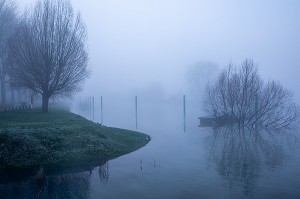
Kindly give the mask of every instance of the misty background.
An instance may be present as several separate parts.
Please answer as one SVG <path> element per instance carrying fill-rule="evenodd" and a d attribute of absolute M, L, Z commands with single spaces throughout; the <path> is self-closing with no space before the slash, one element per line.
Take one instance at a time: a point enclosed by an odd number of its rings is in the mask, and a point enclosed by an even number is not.
<path fill-rule="evenodd" d="M 59 177 L 66 184 L 63 195 L 70 186 L 72 190 L 90 194 L 88 198 L 111 197 L 119 198 L 123 197 L 132 198 L 136 195 L 143 194 L 150 197 L 163 196 L 167 198 L 201 196 L 205 198 L 213 196 L 228 198 L 252 197 L 252 193 L 262 197 L 293 196 L 298 199 L 300 182 L 299 165 L 299 139 L 289 134 L 273 135 L 230 129 L 199 128 L 198 116 L 207 116 L 201 108 L 206 82 L 214 80 L 221 70 L 229 64 L 239 65 L 247 58 L 252 59 L 258 66 L 259 73 L 265 81 L 276 79 L 295 94 L 295 102 L 300 104 L 300 90 L 298 86 L 300 71 L 300 0 L 267 0 L 263 1 L 213 0 L 70 0 L 75 12 L 79 11 L 86 26 L 89 59 L 90 77 L 86 80 L 82 91 L 71 99 L 73 106 L 71 111 L 83 116 L 88 119 L 105 125 L 141 131 L 151 136 L 151 142 L 140 150 L 110 161 L 104 165 L 107 184 L 101 186 L 101 166 L 87 172 Z M 32 8 L 35 4 L 35 0 L 15 0 L 21 14 L 24 9 Z M 183 107 L 183 95 L 186 95 L 186 116 Z M 100 103 L 103 95 L 103 109 Z M 135 96 L 137 96 L 137 106 L 135 106 Z M 154 188 L 159 191 L 153 193 Z"/>
<path fill-rule="evenodd" d="M 92 72 L 90 77 L 86 82 L 81 95 L 93 95 L 97 93 L 101 95 L 137 95 L 138 91 L 156 90 L 167 96 L 187 94 L 193 92 L 189 75 L 197 63 L 212 63 L 221 69 L 229 63 L 239 64 L 246 58 L 253 58 L 254 62 L 258 64 L 260 73 L 265 80 L 278 80 L 286 87 L 294 92 L 296 101 L 300 103 L 300 92 L 297 84 L 300 72 L 299 62 L 300 32 L 300 2 L 296 0 L 278 1 L 243 1 L 233 0 L 229 1 L 193 0 L 182 1 L 178 0 L 110 0 L 90 1 L 71 0 L 74 10 L 80 12 L 87 28 L 88 38 L 89 65 Z M 33 5 L 35 1 L 27 0 L 17 0 L 20 10 Z"/>

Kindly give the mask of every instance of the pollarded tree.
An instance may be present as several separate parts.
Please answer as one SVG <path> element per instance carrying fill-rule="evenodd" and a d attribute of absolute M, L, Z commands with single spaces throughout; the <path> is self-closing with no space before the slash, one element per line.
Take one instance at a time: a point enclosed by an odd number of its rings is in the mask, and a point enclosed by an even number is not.
<path fill-rule="evenodd" d="M 231 122 L 234 121 L 242 125 L 270 127 L 275 129 L 288 128 L 295 125 L 299 118 L 299 109 L 293 100 L 293 94 L 282 86 L 279 82 L 271 81 L 265 84 L 260 76 L 259 76 L 257 68 L 252 60 L 246 59 L 239 68 L 230 65 L 222 71 L 217 80 L 214 84 L 208 86 L 207 91 L 207 95 L 204 106 L 207 112 L 217 118 L 224 118 Z"/>
<path fill-rule="evenodd" d="M 13 77 L 15 84 L 26 87 L 42 95 L 42 108 L 44 112 L 48 112 L 48 103 L 50 98 L 56 95 L 69 95 L 79 90 L 84 79 L 88 77 L 87 63 L 88 57 L 85 46 L 86 31 L 79 14 L 75 16 L 71 5 L 68 0 L 38 0 L 33 11 L 25 14 L 16 33 L 12 38 L 10 45 L 10 73 Z"/>

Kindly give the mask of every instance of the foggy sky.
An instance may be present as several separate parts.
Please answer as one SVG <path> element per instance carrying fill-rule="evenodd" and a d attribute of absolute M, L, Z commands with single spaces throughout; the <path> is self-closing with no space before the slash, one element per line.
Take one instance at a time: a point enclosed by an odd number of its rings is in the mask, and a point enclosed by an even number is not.
<path fill-rule="evenodd" d="M 91 94 L 93 90 L 98 93 L 115 92 L 127 93 L 135 89 L 140 89 L 159 85 L 169 94 L 186 92 L 186 74 L 190 66 L 200 61 L 213 62 L 223 67 L 230 62 L 238 65 L 244 58 L 252 58 L 259 66 L 260 73 L 266 80 L 271 79 L 279 80 L 287 87 L 294 91 L 297 99 L 300 103 L 300 89 L 298 88 L 300 69 L 300 0 L 267 0 L 263 1 L 257 0 L 246 1 L 234 0 L 223 1 L 219 0 L 89 0 L 85 1 L 79 0 L 71 0 L 74 9 L 80 11 L 88 32 L 88 40 L 89 64 L 92 70 L 91 78 L 86 81 L 83 94 Z M 18 4 L 23 7 L 34 2 L 29 0 L 17 0 Z"/>

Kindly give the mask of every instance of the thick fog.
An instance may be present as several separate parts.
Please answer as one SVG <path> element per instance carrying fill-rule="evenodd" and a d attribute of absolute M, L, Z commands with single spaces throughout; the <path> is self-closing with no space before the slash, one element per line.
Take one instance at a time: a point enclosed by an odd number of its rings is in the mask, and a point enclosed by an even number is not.
<path fill-rule="evenodd" d="M 167 95 L 181 94 L 188 93 L 190 85 L 188 75 L 190 70 L 198 63 L 209 62 L 214 63 L 221 68 L 230 63 L 239 64 L 246 58 L 252 58 L 259 66 L 259 70 L 264 80 L 273 79 L 281 81 L 283 85 L 294 91 L 297 101 L 300 101 L 300 92 L 297 84 L 300 72 L 299 60 L 300 36 L 300 2 L 296 0 L 241 1 L 237 0 L 226 1 L 214 0 L 188 0 L 184 1 L 174 0 L 91 0 L 87 1 L 71 0 L 74 9 L 80 12 L 86 25 L 88 35 L 87 39 L 91 73 L 90 78 L 86 81 L 82 95 L 107 94 L 114 94 L 135 95 L 137 90 L 151 90 L 157 86 L 159 92 L 163 92 Z M 17 0 L 21 8 L 32 5 L 34 1 Z"/>
<path fill-rule="evenodd" d="M 279 121 L 283 130 L 298 118 L 296 106 L 289 106 L 289 93 L 276 84 L 263 87 L 268 80 L 277 80 L 285 87 L 294 92 L 296 104 L 300 105 L 299 77 L 300 73 L 300 0 L 112 0 L 70 0 L 75 12 L 79 11 L 87 31 L 87 49 L 89 60 L 90 77 L 86 79 L 82 91 L 65 101 L 59 97 L 51 99 L 50 103 L 66 101 L 72 112 L 103 125 L 140 131 L 151 136 L 151 141 L 143 148 L 81 173 L 47 176 L 42 186 L 38 185 L 39 172 L 36 178 L 29 178 L 20 183 L 6 184 L 0 183 L 0 196 L 29 197 L 33 194 L 41 196 L 49 194 L 56 196 L 80 196 L 88 198 L 265 198 L 274 198 L 284 196 L 299 198 L 300 175 L 299 170 L 300 165 L 299 128 L 295 134 L 284 131 L 280 134 L 276 131 L 267 133 L 261 128 Z M 252 59 L 258 66 L 262 82 L 250 63 L 249 81 L 236 73 L 227 73 L 216 89 L 206 86 L 207 82 L 215 80 L 219 72 L 229 64 L 239 65 L 247 58 Z M 114 147 L 114 143 L 122 139 L 124 135 L 118 138 L 113 129 L 108 129 L 99 126 L 99 132 L 112 132 L 112 144 L 100 143 L 100 147 Z M 33 7 L 37 0 L 15 0 L 21 15 L 24 9 Z M 204 112 L 202 105 L 206 87 L 212 96 L 207 109 L 211 106 L 210 112 Z M 76 139 L 83 139 L 81 145 L 92 146 L 76 131 Z M 108 149 L 108 154 L 117 154 L 118 148 Z M 220 126 L 237 123 L 238 127 L 233 125 L 224 129 Z M 83 133 L 93 127 L 83 125 L 87 128 Z M 241 127 L 252 127 L 255 131 Z M 70 142 L 66 146 L 77 145 Z M 40 147 L 41 152 L 48 150 Z"/>

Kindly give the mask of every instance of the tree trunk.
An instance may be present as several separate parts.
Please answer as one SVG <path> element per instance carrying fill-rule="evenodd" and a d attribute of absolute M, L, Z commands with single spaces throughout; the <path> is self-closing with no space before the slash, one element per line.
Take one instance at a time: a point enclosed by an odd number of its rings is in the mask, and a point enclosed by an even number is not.
<path fill-rule="evenodd" d="M 48 110 L 49 96 L 47 94 L 43 94 L 42 97 L 42 108 L 43 112 L 48 112 Z"/>
<path fill-rule="evenodd" d="M 5 74 L 4 76 L 0 74 L 1 76 L 0 75 L 1 81 L 1 101 L 3 106 L 7 105 L 6 104 L 6 89 L 5 85 L 6 87 L 5 82 Z"/>

